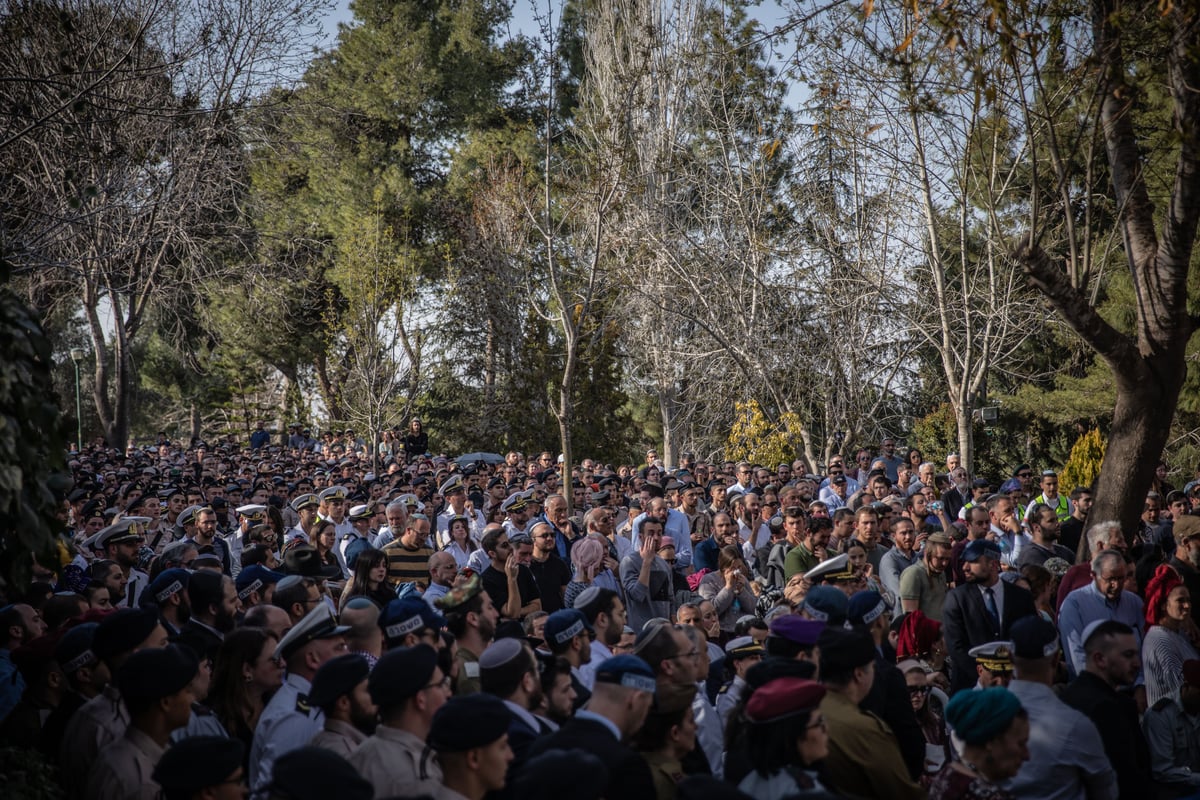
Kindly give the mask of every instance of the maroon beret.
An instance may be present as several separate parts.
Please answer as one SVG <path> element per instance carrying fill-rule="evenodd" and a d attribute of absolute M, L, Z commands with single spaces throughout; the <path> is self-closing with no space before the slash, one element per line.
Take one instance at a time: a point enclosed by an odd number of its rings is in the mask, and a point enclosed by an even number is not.
<path fill-rule="evenodd" d="M 769 723 L 791 716 L 810 711 L 818 706 L 826 692 L 825 687 L 816 681 L 794 677 L 782 677 L 771 681 L 754 691 L 745 707 L 746 717 L 753 723 Z"/>

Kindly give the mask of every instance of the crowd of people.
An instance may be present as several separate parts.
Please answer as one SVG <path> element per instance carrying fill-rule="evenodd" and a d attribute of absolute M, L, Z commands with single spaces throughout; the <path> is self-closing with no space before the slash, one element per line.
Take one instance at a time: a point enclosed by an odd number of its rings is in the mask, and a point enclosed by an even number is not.
<path fill-rule="evenodd" d="M 430 454 L 428 436 L 416 421 L 374 446 L 343 430 L 314 438 L 299 425 L 277 440 L 260 426 L 249 443 L 159 442 L 120 451 L 97 444 L 69 454 L 75 489 L 63 499 L 58 558 L 34 560 L 32 585 L 7 588 L 0 623 L 0 745 L 33 750 L 53 766 L 66 800 L 207 799 L 553 798 L 557 800 L 800 797 L 1095 800 L 1184 797 L 1200 792 L 1200 613 L 1190 599 L 1200 588 L 1199 480 L 1174 491 L 1162 465 L 1136 530 L 1090 517 L 1091 488 L 1060 486 L 1056 472 L 1018 464 L 1007 477 L 971 475 L 954 453 L 935 463 L 891 440 L 824 464 L 709 463 L 687 454 L 668 466 L 651 450 L 640 465 L 566 464 L 549 452 L 454 459 Z"/>

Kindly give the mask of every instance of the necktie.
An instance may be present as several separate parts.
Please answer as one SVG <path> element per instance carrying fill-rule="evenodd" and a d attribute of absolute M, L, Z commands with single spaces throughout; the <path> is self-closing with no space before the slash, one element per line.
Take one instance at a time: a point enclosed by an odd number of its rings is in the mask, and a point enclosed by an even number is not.
<path fill-rule="evenodd" d="M 989 587 L 984 589 L 985 608 L 992 621 L 994 630 L 998 636 L 1001 629 L 999 612 L 996 603 L 993 589 Z"/>

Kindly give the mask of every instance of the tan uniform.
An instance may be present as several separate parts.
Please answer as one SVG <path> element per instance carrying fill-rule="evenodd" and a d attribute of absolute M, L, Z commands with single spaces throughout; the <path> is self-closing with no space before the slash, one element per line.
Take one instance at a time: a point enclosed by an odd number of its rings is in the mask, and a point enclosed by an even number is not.
<path fill-rule="evenodd" d="M 85 784 L 92 766 L 102 748 L 122 738 L 129 723 L 129 716 L 116 688 L 110 685 L 100 694 L 84 703 L 72 716 L 65 728 L 60 748 L 59 761 L 59 772 L 67 800 L 85 797 Z"/>
<path fill-rule="evenodd" d="M 463 695 L 481 692 L 479 656 L 459 645 L 456 652 L 456 660 L 458 664 L 458 674 L 455 695 Z"/>
<path fill-rule="evenodd" d="M 677 796 L 677 785 L 684 777 L 682 765 L 678 760 L 666 758 L 660 754 L 642 753 L 643 757 L 649 765 L 654 784 L 656 795 L 656 800 L 674 800 Z"/>
<path fill-rule="evenodd" d="M 152 772 L 165 750 L 146 734 L 134 727 L 129 727 L 121 738 L 103 748 L 99 753 L 89 775 L 85 796 L 90 800 L 156 800 L 160 787 L 152 780 Z"/>
<path fill-rule="evenodd" d="M 323 730 L 314 736 L 309 745 L 330 750 L 347 759 L 367 739 L 367 735 L 349 723 L 339 720 L 333 720 L 326 718 Z"/>
<path fill-rule="evenodd" d="M 910 779 L 895 738 L 887 724 L 873 714 L 862 711 L 842 694 L 829 690 L 819 706 L 828 726 L 829 750 L 825 763 L 831 782 L 847 796 L 884 798 L 898 800 L 925 798 L 927 792 Z"/>
<path fill-rule="evenodd" d="M 410 796 L 403 792 L 420 789 L 431 794 L 442 781 L 442 771 L 431 751 L 426 758 L 424 740 L 405 730 L 380 725 L 372 736 L 368 738 L 353 752 L 348 760 L 374 788 L 376 797 Z M 418 796 L 423 791 L 415 791 Z"/>

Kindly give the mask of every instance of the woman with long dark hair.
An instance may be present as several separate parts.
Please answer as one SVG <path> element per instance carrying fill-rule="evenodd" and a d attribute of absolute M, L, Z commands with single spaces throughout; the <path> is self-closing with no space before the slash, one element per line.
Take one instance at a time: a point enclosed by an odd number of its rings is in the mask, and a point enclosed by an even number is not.
<path fill-rule="evenodd" d="M 248 769 L 249 756 L 255 728 L 268 699 L 283 683 L 283 665 L 273 657 L 278 640 L 274 633 L 258 628 L 248 627 L 237 629 L 226 634 L 214 661 L 208 702 L 218 720 L 232 738 L 240 739 L 245 745 L 243 766 Z"/>
<path fill-rule="evenodd" d="M 326 568 L 328 574 L 334 573 L 332 568 L 336 568 L 338 576 L 345 577 L 335 549 L 336 545 L 336 525 L 330 520 L 319 520 L 316 524 L 312 533 L 313 544 L 317 551 L 321 565 Z"/>
<path fill-rule="evenodd" d="M 456 515 L 451 517 L 448 523 L 448 541 L 444 549 L 448 553 L 455 559 L 456 566 L 460 569 L 468 565 L 470 556 L 478 547 L 470 532 L 470 519 L 464 515 Z"/>
<path fill-rule="evenodd" d="M 753 693 L 743 709 L 748 725 L 748 752 L 753 770 L 739 782 L 738 788 L 750 796 L 764 800 L 775 800 L 827 793 L 821 765 L 829 751 L 826 724 L 819 707 L 826 690 L 819 682 L 795 677 L 782 677 L 768 682 Z"/>
<path fill-rule="evenodd" d="M 370 548 L 359 553 L 355 560 L 353 578 L 347 585 L 340 598 L 338 606 L 340 613 L 352 597 L 362 596 L 370 599 L 382 608 L 397 596 L 386 581 L 387 567 L 387 559 L 382 550 Z"/>

